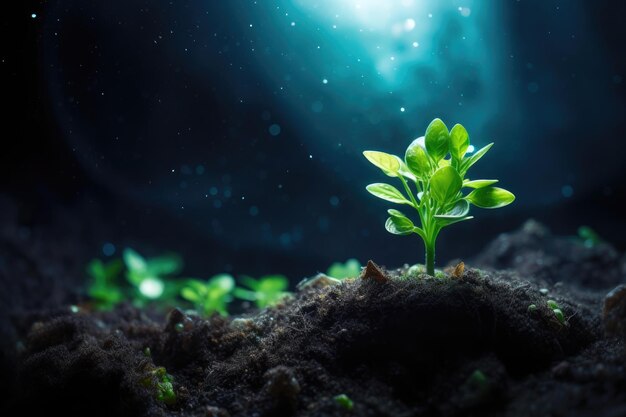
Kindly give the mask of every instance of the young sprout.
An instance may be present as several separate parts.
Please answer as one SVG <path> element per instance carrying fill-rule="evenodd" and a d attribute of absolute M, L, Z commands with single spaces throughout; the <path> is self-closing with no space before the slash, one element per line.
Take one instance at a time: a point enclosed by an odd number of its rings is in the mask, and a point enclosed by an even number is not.
<path fill-rule="evenodd" d="M 345 394 L 342 394 L 338 395 L 333 398 L 336 403 L 343 408 L 349 411 L 353 410 L 354 406 L 354 402 Z"/>
<path fill-rule="evenodd" d="M 580 239 L 582 239 L 584 246 L 589 248 L 593 248 L 599 244 L 603 241 L 599 235 L 589 226 L 582 226 L 578 228 L 578 235 Z"/>
<path fill-rule="evenodd" d="M 128 248 L 123 251 L 123 259 L 127 269 L 127 280 L 137 289 L 139 296 L 136 301 L 140 303 L 145 300 L 151 300 L 164 299 L 172 297 L 176 294 L 177 289 L 175 284 L 166 280 L 166 278 L 180 271 L 182 267 L 182 261 L 177 255 L 166 255 L 150 259 L 146 259 L 132 249 Z"/>
<path fill-rule="evenodd" d="M 256 280 L 250 277 L 242 277 L 241 282 L 250 289 L 246 289 L 237 287 L 234 291 L 235 297 L 245 300 L 255 302 L 258 308 L 262 309 L 266 307 L 275 305 L 282 299 L 290 293 L 286 291 L 289 284 L 287 278 L 281 275 L 267 275 Z"/>
<path fill-rule="evenodd" d="M 145 387 L 151 389 L 154 393 L 156 400 L 169 405 L 175 404 L 177 398 L 173 386 L 173 377 L 169 375 L 164 367 L 157 367 L 152 370 L 141 380 L 141 384 Z"/>
<path fill-rule="evenodd" d="M 109 310 L 125 299 L 124 294 L 117 280 L 122 269 L 122 262 L 118 259 L 105 264 L 100 259 L 93 259 L 87 266 L 87 272 L 91 279 L 87 290 L 88 294 L 94 301 L 95 308 L 102 310 Z"/>
<path fill-rule="evenodd" d="M 196 310 L 205 317 L 211 316 L 212 314 L 217 313 L 223 316 L 228 316 L 227 304 L 232 301 L 232 293 L 235 287 L 235 281 L 233 277 L 227 274 L 220 274 L 213 277 L 206 282 L 194 279 L 187 280 L 180 293 L 183 298 L 193 303 Z"/>
<path fill-rule="evenodd" d="M 466 177 L 467 171 L 492 147 L 493 142 L 470 155 L 466 155 L 469 147 L 469 136 L 463 125 L 457 124 L 449 131 L 441 119 L 435 119 L 429 124 L 424 136 L 413 141 L 406 150 L 404 161 L 398 156 L 376 151 L 363 151 L 364 155 L 371 163 L 379 168 L 389 177 L 397 178 L 402 184 L 404 194 L 394 186 L 384 183 L 369 184 L 366 188 L 374 196 L 393 203 L 410 206 L 417 211 L 420 222 L 418 227 L 405 214 L 395 209 L 387 210 L 390 216 L 385 223 L 386 230 L 393 234 L 401 235 L 418 234 L 424 242 L 426 254 L 426 267 L 428 275 L 435 276 L 435 244 L 440 231 L 445 227 L 455 223 L 473 218 L 469 216 L 470 204 L 483 208 L 493 209 L 503 207 L 513 202 L 516 197 L 507 190 L 492 186 L 499 180 L 491 179 L 470 180 Z M 473 189 L 468 195 L 461 192 L 465 188 Z"/>
<path fill-rule="evenodd" d="M 552 310 L 558 322 L 562 325 L 564 325 L 566 321 L 565 318 L 564 314 L 559 305 L 553 300 L 548 300 L 547 302 L 547 306 Z"/>
<path fill-rule="evenodd" d="M 328 269 L 326 275 L 333 278 L 340 279 L 350 278 L 359 276 L 361 272 L 362 266 L 357 259 L 349 259 L 344 263 L 336 262 L 331 265 Z"/>

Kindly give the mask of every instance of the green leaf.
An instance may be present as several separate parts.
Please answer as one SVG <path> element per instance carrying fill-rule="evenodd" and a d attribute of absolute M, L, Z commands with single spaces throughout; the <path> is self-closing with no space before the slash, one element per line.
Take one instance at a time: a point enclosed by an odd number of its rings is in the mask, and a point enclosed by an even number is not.
<path fill-rule="evenodd" d="M 247 276 L 242 276 L 240 279 L 244 285 L 245 285 L 255 291 L 259 291 L 258 290 L 260 286 L 260 282 L 257 280 L 251 277 Z"/>
<path fill-rule="evenodd" d="M 468 201 L 464 199 L 459 199 L 450 210 L 444 214 L 433 216 L 437 219 L 437 223 L 441 226 L 445 226 L 462 221 L 472 219 L 474 216 L 468 216 L 469 211 L 470 207 Z"/>
<path fill-rule="evenodd" d="M 435 216 L 437 218 L 436 222 L 437 220 L 438 225 L 442 227 L 446 226 L 463 221 L 472 219 L 475 217 L 471 216 L 467 216 L 458 218 L 446 218 Z"/>
<path fill-rule="evenodd" d="M 406 150 L 405 157 L 405 161 L 408 168 L 418 177 L 424 178 L 430 173 L 431 165 L 425 149 L 422 144 L 422 138 L 418 138 L 413 141 Z"/>
<path fill-rule="evenodd" d="M 399 157 L 395 157 L 398 158 L 400 165 L 399 174 L 410 180 L 415 182 L 416 181 L 416 177 L 407 166 L 404 161 L 402 161 Z"/>
<path fill-rule="evenodd" d="M 106 281 L 106 274 L 105 267 L 103 263 L 100 259 L 93 259 L 87 266 L 87 272 L 94 280 L 99 281 Z"/>
<path fill-rule="evenodd" d="M 359 276 L 362 267 L 360 263 L 357 259 L 351 258 L 344 263 L 338 262 L 334 262 L 328 269 L 326 273 L 327 276 L 338 279 L 342 279 Z"/>
<path fill-rule="evenodd" d="M 256 293 L 253 291 L 237 287 L 233 290 L 233 295 L 237 298 L 244 300 L 251 301 L 256 301 L 257 299 Z"/>
<path fill-rule="evenodd" d="M 465 180 L 463 184 L 463 187 L 474 188 L 474 189 L 483 188 L 494 184 L 498 182 L 498 180 L 488 180 L 482 179 L 480 180 Z"/>
<path fill-rule="evenodd" d="M 436 118 L 428 125 L 425 135 L 425 146 L 429 156 L 437 163 L 440 160 L 445 157 L 449 150 L 449 133 L 447 128 L 441 119 Z"/>
<path fill-rule="evenodd" d="M 184 287 L 181 291 L 181 296 L 185 299 L 194 303 L 199 302 L 200 298 L 199 294 L 193 289 L 189 287 Z"/>
<path fill-rule="evenodd" d="M 414 232 L 415 227 L 411 220 L 405 217 L 392 216 L 388 218 L 385 224 L 385 227 L 387 231 L 393 234 L 400 235 L 406 235 L 410 234 Z"/>
<path fill-rule="evenodd" d="M 452 157 L 458 161 L 462 160 L 469 146 L 469 136 L 465 128 L 461 124 L 456 124 L 450 132 L 450 153 Z"/>
<path fill-rule="evenodd" d="M 375 183 L 369 185 L 366 187 L 367 191 L 375 196 L 384 200 L 392 202 L 398 204 L 407 204 L 412 205 L 412 203 L 404 197 L 400 191 L 394 187 L 388 184 L 382 183 Z"/>
<path fill-rule="evenodd" d="M 400 167 L 400 160 L 397 156 L 377 151 L 364 151 L 363 154 L 371 163 L 379 168 L 387 175 L 393 177 L 397 177 L 399 173 Z"/>
<path fill-rule="evenodd" d="M 271 275 L 269 276 L 261 277 L 258 291 L 263 292 L 281 292 L 287 289 L 289 283 L 287 278 L 281 275 Z"/>
<path fill-rule="evenodd" d="M 451 218 L 461 218 L 466 216 L 469 212 L 470 206 L 468 201 L 464 199 L 459 199 L 450 210 L 448 210 L 445 214 L 439 215 L 435 215 L 436 218 L 448 219 Z"/>
<path fill-rule="evenodd" d="M 146 262 L 148 271 L 152 274 L 159 276 L 165 275 L 169 275 L 174 274 L 178 272 L 182 269 L 182 261 L 180 257 L 172 254 L 172 255 L 161 256 L 149 259 Z"/>
<path fill-rule="evenodd" d="M 446 166 L 438 169 L 432 176 L 430 182 L 430 193 L 441 205 L 454 200 L 462 187 L 462 178 L 453 166 Z"/>
<path fill-rule="evenodd" d="M 209 280 L 209 285 L 214 289 L 218 289 L 226 293 L 230 292 L 235 286 L 235 282 L 234 278 L 230 275 L 226 274 L 220 274 L 213 277 Z"/>
<path fill-rule="evenodd" d="M 510 192 L 504 189 L 496 187 L 488 187 L 484 188 L 480 188 L 473 191 L 465 198 L 477 207 L 486 208 L 498 208 L 503 207 L 511 203 L 515 200 L 515 196 Z"/>
<path fill-rule="evenodd" d="M 493 145 L 493 142 L 492 142 L 479 150 L 469 157 L 463 160 L 461 164 L 461 173 L 464 174 L 468 171 L 471 166 L 475 164 L 478 160 L 482 158 Z"/>
<path fill-rule="evenodd" d="M 408 218 L 403 213 L 398 210 L 394 209 L 388 209 L 387 211 L 390 216 L 395 217 Z"/>
<path fill-rule="evenodd" d="M 116 260 L 111 261 L 105 265 L 104 266 L 104 272 L 108 280 L 112 280 L 116 278 L 121 272 L 123 268 L 123 264 L 121 260 L 117 259 L 114 259 Z"/>
<path fill-rule="evenodd" d="M 123 258 L 125 263 L 127 267 L 130 271 L 141 272 L 145 272 L 147 269 L 147 264 L 145 259 L 135 251 L 130 248 L 126 248 L 123 253 Z"/>

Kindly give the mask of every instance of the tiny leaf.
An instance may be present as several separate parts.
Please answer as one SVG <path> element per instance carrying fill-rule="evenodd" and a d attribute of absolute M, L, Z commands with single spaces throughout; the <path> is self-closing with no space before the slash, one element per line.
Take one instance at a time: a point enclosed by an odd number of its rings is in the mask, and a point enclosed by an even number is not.
<path fill-rule="evenodd" d="M 182 267 L 182 261 L 180 257 L 172 254 L 173 255 L 159 256 L 161 257 L 152 258 L 146 261 L 148 271 L 155 275 L 169 275 L 174 274 L 180 271 Z"/>
<path fill-rule="evenodd" d="M 181 296 L 185 299 L 194 303 L 199 301 L 200 299 L 198 293 L 191 288 L 190 287 L 186 287 L 181 290 Z"/>
<path fill-rule="evenodd" d="M 463 187 L 474 188 L 474 189 L 483 188 L 494 184 L 498 182 L 498 180 L 486 180 L 483 179 L 479 180 L 471 180 L 473 181 L 468 180 L 464 181 L 463 186 Z"/>
<path fill-rule="evenodd" d="M 462 221 L 472 219 L 473 217 L 468 215 L 470 207 L 468 202 L 464 199 L 459 199 L 450 210 L 448 210 L 445 214 L 433 216 L 437 219 L 437 223 L 441 226 L 445 226 Z"/>
<path fill-rule="evenodd" d="M 486 154 L 493 145 L 493 141 L 479 150 L 469 157 L 464 160 L 461 165 L 461 173 L 463 174 L 467 172 L 467 170 Z"/>
<path fill-rule="evenodd" d="M 448 153 L 449 147 L 449 133 L 447 128 L 443 121 L 437 118 L 432 121 L 427 128 L 425 135 L 425 146 L 429 156 L 436 162 L 443 158 Z"/>
<path fill-rule="evenodd" d="M 147 268 L 147 264 L 144 258 L 131 248 L 126 248 L 123 253 L 123 258 L 126 265 L 129 270 L 134 271 L 145 271 Z"/>
<path fill-rule="evenodd" d="M 448 210 L 445 214 L 439 215 L 435 215 L 436 218 L 448 219 L 449 218 L 459 218 L 467 216 L 469 212 L 470 207 L 468 201 L 464 199 L 459 199 L 450 210 Z"/>
<path fill-rule="evenodd" d="M 515 196 L 510 192 L 504 189 L 496 187 L 488 187 L 484 188 L 480 188 L 473 191 L 465 198 L 477 207 L 486 208 L 498 208 L 503 207 L 511 203 L 515 200 Z"/>
<path fill-rule="evenodd" d="M 445 216 L 435 216 L 437 220 L 437 222 L 441 227 L 446 226 L 463 221 L 472 219 L 475 217 L 471 216 L 467 216 L 458 218 L 445 218 Z"/>
<path fill-rule="evenodd" d="M 383 152 L 375 151 L 364 151 L 363 154 L 371 163 L 379 168 L 387 175 L 393 177 L 397 177 L 399 172 L 400 168 L 399 158 L 394 155 L 388 154 Z"/>
<path fill-rule="evenodd" d="M 450 130 L 450 153 L 452 157 L 458 161 L 462 160 L 469 146 L 469 136 L 465 128 L 461 124 L 457 124 Z"/>
<path fill-rule="evenodd" d="M 456 169 L 451 166 L 446 166 L 438 169 L 432 176 L 430 182 L 430 190 L 432 195 L 439 203 L 444 204 L 453 200 L 462 188 L 462 180 Z"/>
<path fill-rule="evenodd" d="M 422 138 L 418 138 L 413 141 L 406 150 L 405 159 L 406 164 L 411 171 L 418 177 L 425 177 L 430 171 L 430 162 L 427 154 L 422 144 Z"/>
<path fill-rule="evenodd" d="M 209 279 L 209 283 L 213 288 L 218 289 L 227 293 L 231 291 L 235 286 L 235 282 L 234 278 L 230 275 L 226 274 L 219 274 Z"/>
<path fill-rule="evenodd" d="M 385 227 L 387 231 L 393 234 L 400 235 L 407 235 L 413 232 L 415 227 L 411 220 L 405 217 L 399 217 L 393 216 L 388 218 L 385 224 Z"/>
<path fill-rule="evenodd" d="M 412 205 L 412 203 L 405 198 L 399 190 L 392 186 L 388 184 L 382 183 L 375 183 L 369 185 L 366 187 L 367 191 L 375 196 L 384 200 L 392 202 L 398 204 L 407 204 Z"/>
<path fill-rule="evenodd" d="M 398 157 L 396 156 L 400 164 L 399 174 L 410 180 L 415 181 L 416 181 L 416 177 L 412 171 L 408 168 L 404 161 L 403 161 Z"/>

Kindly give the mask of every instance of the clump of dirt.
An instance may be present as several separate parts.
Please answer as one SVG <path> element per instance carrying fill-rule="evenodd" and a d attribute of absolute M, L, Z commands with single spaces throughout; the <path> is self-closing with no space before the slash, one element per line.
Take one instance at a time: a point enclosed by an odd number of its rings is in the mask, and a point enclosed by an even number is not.
<path fill-rule="evenodd" d="M 626 415 L 626 330 L 626 292 L 623 285 L 610 292 L 602 288 L 624 283 L 620 256 L 609 247 L 585 247 L 578 242 L 552 236 L 537 223 L 527 223 L 522 230 L 499 238 L 476 260 L 483 265 L 504 270 L 457 267 L 444 277 L 433 278 L 425 275 L 407 279 L 402 270 L 389 271 L 370 262 L 360 278 L 341 281 L 318 279 L 276 307 L 230 318 L 213 317 L 207 320 L 176 308 L 163 318 L 123 304 L 112 312 L 95 312 L 65 305 L 13 313 L 14 350 L 2 349 L 3 367 L 12 371 L 1 378 L 4 396 L 0 401 L 1 415 L 29 415 L 61 413 L 67 416 L 348 416 L 465 416 Z M 352 403 L 334 399 L 344 393 Z M 562 315 L 555 314 L 555 302 Z"/>
<path fill-rule="evenodd" d="M 175 310 L 164 325 L 156 324 L 131 308 L 121 309 L 112 314 L 70 313 L 34 323 L 26 342 L 14 410 L 41 412 L 57 408 L 67 414 L 124 415 L 337 416 L 349 413 L 332 399 L 339 394 L 347 394 L 354 402 L 353 415 L 400 416 L 429 415 L 532 415 L 533 401 L 524 406 L 511 395 L 545 394 L 546 386 L 556 395 L 564 387 L 612 383 L 614 388 L 598 407 L 624 404 L 626 377 L 618 372 L 617 345 L 603 341 L 600 308 L 579 300 L 563 288 L 551 294 L 568 318 L 563 323 L 558 320 L 538 286 L 507 273 L 487 273 L 469 269 L 459 278 L 436 279 L 424 276 L 406 281 L 392 275 L 388 280 L 358 279 L 320 288 L 307 288 L 286 303 L 247 317 L 206 320 Z M 157 400 L 154 388 L 141 383 L 147 372 L 163 365 L 173 377 L 177 400 L 171 407 Z M 590 366 L 584 355 L 591 356 L 594 367 L 601 365 L 611 380 L 581 379 L 580 369 Z M 551 403 L 546 403 L 540 413 L 549 414 Z M 551 371 L 555 364 L 563 363 L 561 370 Z M 594 397 L 593 391 L 577 394 Z M 559 380 L 554 380 L 551 372 L 558 372 Z"/>
<path fill-rule="evenodd" d="M 518 271 L 527 277 L 552 283 L 560 282 L 598 289 L 606 289 L 614 287 L 626 279 L 626 257 L 606 242 L 597 242 L 591 245 L 585 245 L 582 239 L 574 237 L 561 237 L 552 235 L 548 228 L 533 220 L 529 220 L 517 232 L 501 234 L 472 262 L 476 266 L 497 269 L 512 269 Z"/>

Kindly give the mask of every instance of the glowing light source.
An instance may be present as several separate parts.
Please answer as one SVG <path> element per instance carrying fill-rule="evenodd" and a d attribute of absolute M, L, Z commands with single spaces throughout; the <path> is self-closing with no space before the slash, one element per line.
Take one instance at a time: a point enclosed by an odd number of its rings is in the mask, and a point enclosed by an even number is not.
<path fill-rule="evenodd" d="M 164 284 L 162 280 L 155 278 L 147 278 L 140 283 L 139 289 L 142 295 L 146 297 L 146 298 L 155 299 L 159 297 L 163 294 L 164 288 Z"/>

